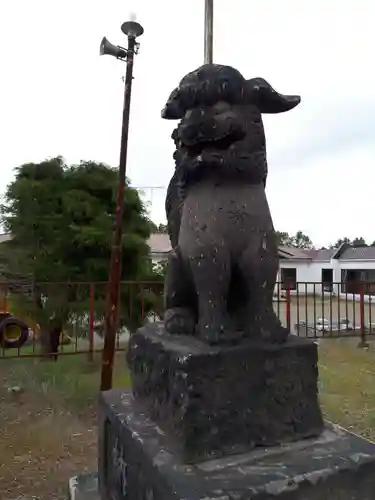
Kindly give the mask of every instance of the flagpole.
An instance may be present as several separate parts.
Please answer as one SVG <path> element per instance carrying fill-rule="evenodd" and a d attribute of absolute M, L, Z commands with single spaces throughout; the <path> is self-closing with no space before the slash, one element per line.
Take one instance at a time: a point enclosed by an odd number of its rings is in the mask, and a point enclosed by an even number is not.
<path fill-rule="evenodd" d="M 213 4 L 213 0 L 205 0 L 205 13 L 204 36 L 204 64 L 213 64 L 213 12 L 214 8 Z"/>

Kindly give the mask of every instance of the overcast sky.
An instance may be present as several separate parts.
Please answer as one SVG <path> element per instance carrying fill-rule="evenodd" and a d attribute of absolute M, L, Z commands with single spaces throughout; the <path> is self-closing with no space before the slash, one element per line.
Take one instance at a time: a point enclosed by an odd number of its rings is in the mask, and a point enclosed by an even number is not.
<path fill-rule="evenodd" d="M 28 161 L 37 161 L 60 154 L 69 162 L 88 160 L 102 161 L 114 166 L 118 165 L 125 65 L 111 57 L 99 57 L 99 45 L 102 37 L 106 35 L 113 44 L 126 45 L 120 26 L 134 10 L 145 30 L 135 65 L 128 164 L 128 174 L 134 186 L 166 186 L 173 172 L 173 144 L 170 138 L 173 123 L 161 120 L 160 111 L 168 95 L 185 73 L 198 67 L 203 62 L 203 34 L 204 0 L 12 0 L 0 2 L 0 38 L 2 70 L 0 80 L 0 139 L 1 193 L 12 178 L 14 167 Z M 247 78 L 258 76 L 265 78 L 280 92 L 301 95 L 302 103 L 290 113 L 264 117 L 268 142 L 269 173 L 267 191 L 276 229 L 292 232 L 300 229 L 308 233 L 316 245 L 327 244 L 342 236 L 362 236 L 372 242 L 375 238 L 375 74 L 374 70 L 375 24 L 375 3 L 368 0 L 349 1 L 327 0 L 304 1 L 298 0 L 215 0 L 214 62 L 235 66 Z M 155 190 L 152 197 L 151 216 L 157 223 L 164 220 L 164 190 Z M 150 200 L 151 192 L 146 189 L 146 198 Z"/>

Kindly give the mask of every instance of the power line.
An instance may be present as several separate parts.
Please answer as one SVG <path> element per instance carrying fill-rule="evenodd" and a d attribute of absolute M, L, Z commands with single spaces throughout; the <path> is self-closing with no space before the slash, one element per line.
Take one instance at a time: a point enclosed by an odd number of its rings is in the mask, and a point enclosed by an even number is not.
<path fill-rule="evenodd" d="M 164 190 L 164 192 L 167 188 L 164 186 L 141 186 L 135 187 L 137 186 L 131 186 L 135 189 L 141 191 L 150 190 L 150 199 L 151 205 L 153 202 L 153 198 L 154 190 Z"/>

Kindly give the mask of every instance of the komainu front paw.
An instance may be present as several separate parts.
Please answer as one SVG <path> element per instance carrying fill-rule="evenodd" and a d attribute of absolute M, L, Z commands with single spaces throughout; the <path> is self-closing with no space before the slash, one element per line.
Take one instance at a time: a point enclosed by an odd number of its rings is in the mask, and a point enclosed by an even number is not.
<path fill-rule="evenodd" d="M 166 332 L 173 335 L 193 335 L 195 331 L 195 321 L 194 316 L 190 310 L 185 308 L 172 308 L 167 310 L 164 315 L 164 324 Z"/>

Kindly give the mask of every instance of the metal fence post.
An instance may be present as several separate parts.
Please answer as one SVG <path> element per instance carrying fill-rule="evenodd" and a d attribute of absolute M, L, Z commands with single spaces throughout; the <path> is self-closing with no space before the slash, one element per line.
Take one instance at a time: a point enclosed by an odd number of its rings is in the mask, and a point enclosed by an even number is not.
<path fill-rule="evenodd" d="M 89 323 L 89 343 L 88 362 L 92 362 L 94 358 L 93 354 L 94 350 L 94 323 L 95 313 L 94 308 L 95 310 L 95 287 L 94 283 L 90 283 L 90 300 Z"/>
<path fill-rule="evenodd" d="M 366 336 L 365 317 L 364 294 L 365 296 L 365 286 L 363 282 L 360 287 L 360 321 L 361 335 L 361 339 L 358 345 L 359 348 L 363 348 L 365 349 L 369 348 L 369 344 L 368 344 Z M 353 298 L 353 302 L 354 304 L 354 300 Z"/>
<path fill-rule="evenodd" d="M 286 286 L 286 326 L 289 331 L 291 330 L 291 295 L 290 286 L 288 283 Z"/>

